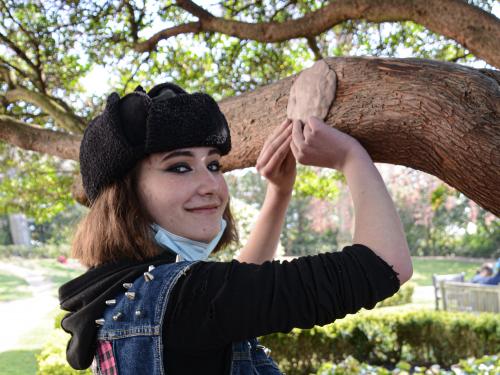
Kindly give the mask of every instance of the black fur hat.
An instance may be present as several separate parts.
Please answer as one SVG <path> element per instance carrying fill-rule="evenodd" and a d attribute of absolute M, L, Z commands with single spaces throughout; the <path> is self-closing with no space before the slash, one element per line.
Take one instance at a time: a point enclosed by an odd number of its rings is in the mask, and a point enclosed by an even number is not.
<path fill-rule="evenodd" d="M 231 142 L 229 128 L 225 117 L 217 104 L 210 95 L 198 92 L 189 94 L 177 85 L 170 83 L 164 83 L 153 87 L 147 94 L 140 85 L 135 91 L 120 98 L 116 92 L 108 96 L 105 111 L 90 122 L 84 133 L 80 148 L 80 167 L 84 189 L 89 201 L 93 202 L 105 186 L 125 176 L 139 160 L 153 153 L 170 151 L 178 148 L 211 146 L 219 149 L 222 155 L 228 154 L 231 148 Z"/>

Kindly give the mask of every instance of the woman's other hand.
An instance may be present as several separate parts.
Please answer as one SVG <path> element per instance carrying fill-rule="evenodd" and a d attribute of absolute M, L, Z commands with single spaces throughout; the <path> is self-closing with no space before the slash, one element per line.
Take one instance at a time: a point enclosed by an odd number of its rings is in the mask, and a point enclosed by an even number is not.
<path fill-rule="evenodd" d="M 256 167 L 259 173 L 268 180 L 268 184 L 264 201 L 255 224 L 250 234 L 247 242 L 241 250 L 237 259 L 242 262 L 261 264 L 274 258 L 284 221 L 287 208 L 291 198 L 296 175 L 296 162 L 290 148 L 292 133 L 291 120 L 286 120 L 280 126 L 276 128 L 266 141 L 257 160 Z"/>
<path fill-rule="evenodd" d="M 293 120 L 292 129 L 292 138 L 291 149 L 297 161 L 304 165 L 332 168 L 343 171 L 347 160 L 358 151 L 367 152 L 356 139 L 345 133 L 327 125 L 317 117 L 311 116 L 305 124 L 298 120 Z"/>
<path fill-rule="evenodd" d="M 281 195 L 291 195 L 296 175 L 296 160 L 290 148 L 292 137 L 292 125 L 291 120 L 286 119 L 280 126 L 276 128 L 264 144 L 256 164 L 256 169 L 262 176 L 268 180 L 268 187 L 273 189 Z"/>

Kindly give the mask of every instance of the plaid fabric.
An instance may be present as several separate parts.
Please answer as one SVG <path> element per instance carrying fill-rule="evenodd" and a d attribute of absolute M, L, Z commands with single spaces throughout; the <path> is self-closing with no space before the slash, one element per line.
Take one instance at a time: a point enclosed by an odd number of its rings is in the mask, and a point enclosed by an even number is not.
<path fill-rule="evenodd" d="M 96 354 L 98 365 L 97 364 L 98 369 L 97 373 L 100 375 L 118 375 L 118 373 L 114 356 L 111 342 L 107 341 L 98 341 L 97 352 Z"/>

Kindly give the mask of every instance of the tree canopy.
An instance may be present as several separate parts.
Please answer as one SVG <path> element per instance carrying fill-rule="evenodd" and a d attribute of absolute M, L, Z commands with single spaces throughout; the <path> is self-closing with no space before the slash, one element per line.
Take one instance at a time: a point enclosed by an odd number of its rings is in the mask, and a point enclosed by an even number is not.
<path fill-rule="evenodd" d="M 313 1 L 309 0 L 274 1 L 226 1 L 215 4 L 189 1 L 69 1 L 0 0 L 0 139 L 4 140 L 1 150 L 3 160 L 16 161 L 2 164 L 1 174 L 6 177 L 9 172 L 23 177 L 16 186 L 3 177 L 0 204 L 6 212 L 27 207 L 28 197 L 14 192 L 27 191 L 43 199 L 30 199 L 30 206 L 40 210 L 54 203 L 53 213 L 58 211 L 57 202 L 68 202 L 71 182 L 68 169 L 77 177 L 78 165 L 62 159 L 77 160 L 80 139 L 87 122 L 101 109 L 107 93 L 112 89 L 122 95 L 140 84 L 148 88 L 161 81 L 172 80 L 190 91 L 206 91 L 221 101 L 232 126 L 239 134 L 237 117 L 230 103 L 246 103 L 248 109 L 264 87 L 282 82 L 322 58 L 354 56 L 401 57 L 423 58 L 473 66 L 470 70 L 451 69 L 443 72 L 453 78 L 460 70 L 465 74 L 457 79 L 465 85 L 464 94 L 471 104 L 461 116 L 476 117 L 478 125 L 492 130 L 479 135 L 491 152 L 481 156 L 489 166 L 500 165 L 499 114 L 499 76 L 494 67 L 500 67 L 500 21 L 493 13 L 494 0 L 446 0 L 438 1 L 412 0 Z M 414 77 L 392 63 L 381 61 L 389 73 L 398 73 L 394 88 L 403 91 L 405 81 Z M 232 164 L 232 168 L 250 166 L 266 133 L 260 138 L 250 137 L 245 145 L 253 156 L 245 160 L 245 165 Z M 265 130 L 279 124 L 263 117 L 246 125 Z M 487 92 L 475 87 L 468 74 L 479 76 L 490 85 Z M 478 196 L 483 206 L 498 215 L 482 191 Z M 488 100 L 474 113 L 472 108 L 485 92 Z M 56 156 L 44 159 L 44 168 L 34 168 L 41 159 L 36 153 Z M 498 185 L 489 188 L 492 195 L 499 199 Z M 346 104 L 352 108 L 356 98 L 350 97 Z M 449 165 L 445 165 L 441 177 L 446 178 Z M 282 112 L 283 103 L 273 110 Z M 451 159 L 443 156 L 438 163 Z M 469 177 L 468 172 L 456 180 Z M 449 82 L 439 79 L 444 86 Z M 391 105 L 388 100 L 380 105 Z"/>

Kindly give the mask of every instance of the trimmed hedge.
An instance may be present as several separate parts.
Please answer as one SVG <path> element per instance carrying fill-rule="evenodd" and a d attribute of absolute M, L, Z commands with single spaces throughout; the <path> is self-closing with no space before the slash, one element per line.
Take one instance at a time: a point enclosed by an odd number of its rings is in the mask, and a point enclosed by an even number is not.
<path fill-rule="evenodd" d="M 433 365 L 429 367 L 412 367 L 408 362 L 401 362 L 396 365 L 394 369 L 390 370 L 386 368 L 362 363 L 350 356 L 341 362 L 334 364 L 330 362 L 324 363 L 318 371 L 316 375 L 354 375 L 363 374 L 384 375 L 397 374 L 401 375 L 410 373 L 414 375 L 452 375 L 456 374 L 469 375 L 487 375 L 500 374 L 500 355 L 495 355 L 491 356 L 484 356 L 481 358 L 471 358 L 462 360 L 457 364 L 452 365 L 450 370 L 443 369 L 438 365 Z"/>
<path fill-rule="evenodd" d="M 411 282 L 407 282 L 401 287 L 397 293 L 390 297 L 378 303 L 375 307 L 384 307 L 401 305 L 411 303 L 416 283 Z"/>
<path fill-rule="evenodd" d="M 92 371 L 89 369 L 82 371 L 72 369 L 66 361 L 66 347 L 69 339 L 69 335 L 61 329 L 55 329 L 51 334 L 39 355 L 37 355 L 38 375 L 92 375 Z"/>
<path fill-rule="evenodd" d="M 500 314 L 474 314 L 423 310 L 415 312 L 384 312 L 381 308 L 371 311 L 365 311 L 328 325 L 307 330 L 295 329 L 289 334 L 278 333 L 259 338 L 262 344 L 272 349 L 272 357 L 279 365 L 280 369 L 288 375 L 308 374 L 315 373 L 320 369 L 327 370 L 337 366 L 338 371 L 343 371 L 347 368 L 367 370 L 377 365 L 389 368 L 411 366 L 407 363 L 420 366 L 449 367 L 458 361 L 462 369 L 498 365 L 498 358 L 494 356 L 481 360 L 461 360 L 465 358 L 496 354 L 500 351 Z M 65 313 L 61 312 L 55 319 L 55 332 L 38 357 L 39 373 L 43 375 L 76 374 L 83 373 L 70 369 L 65 359 L 65 350 L 69 336 L 60 329 L 60 322 Z M 377 372 L 331 372 L 326 374 L 353 374 L 358 373 L 391 374 L 388 370 L 380 368 Z M 439 372 L 435 374 L 447 374 Z"/>
<path fill-rule="evenodd" d="M 325 362 L 340 362 L 350 355 L 361 362 L 392 367 L 402 361 L 407 361 L 415 365 L 425 365 L 437 364 L 448 367 L 463 358 L 478 357 L 489 354 L 496 354 L 500 349 L 500 314 L 490 314 L 484 313 L 479 315 L 425 310 L 415 312 L 393 313 L 377 310 L 373 312 L 364 312 L 322 327 L 315 327 L 311 329 L 293 329 L 289 334 L 279 333 L 260 338 L 261 343 L 272 350 L 271 356 L 279 365 L 281 370 L 289 375 L 313 373 Z"/>
<path fill-rule="evenodd" d="M 62 318 L 68 313 L 64 311 L 60 311 L 54 319 L 54 326 L 55 330 L 51 332 L 51 334 L 39 355 L 37 355 L 38 375 L 91 375 L 92 371 L 89 369 L 82 371 L 72 369 L 66 361 L 66 348 L 70 335 L 63 331 L 61 324 Z"/>

